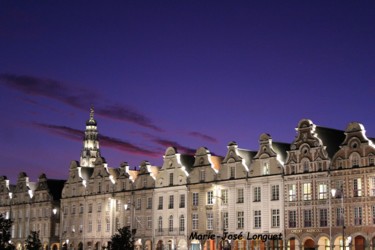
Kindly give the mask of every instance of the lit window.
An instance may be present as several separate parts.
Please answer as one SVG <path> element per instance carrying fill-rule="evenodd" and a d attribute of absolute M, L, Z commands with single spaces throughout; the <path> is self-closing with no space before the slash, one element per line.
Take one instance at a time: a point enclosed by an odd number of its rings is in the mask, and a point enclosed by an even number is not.
<path fill-rule="evenodd" d="M 311 187 L 311 183 L 304 183 L 303 186 L 303 198 L 305 201 L 313 199 L 312 198 Z"/>
<path fill-rule="evenodd" d="M 289 201 L 296 201 L 296 184 L 289 184 L 289 191 L 288 193 L 289 197 Z"/>
<path fill-rule="evenodd" d="M 319 185 L 319 199 L 327 199 L 328 195 L 327 190 L 327 184 L 321 183 Z"/>
<path fill-rule="evenodd" d="M 361 178 L 358 178 L 353 180 L 353 185 L 354 189 L 353 191 L 354 197 L 358 197 L 362 196 L 362 185 Z"/>

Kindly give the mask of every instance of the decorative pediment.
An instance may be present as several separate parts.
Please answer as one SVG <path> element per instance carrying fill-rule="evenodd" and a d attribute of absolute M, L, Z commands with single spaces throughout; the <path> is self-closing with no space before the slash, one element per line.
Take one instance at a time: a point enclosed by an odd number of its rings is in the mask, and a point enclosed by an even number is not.
<path fill-rule="evenodd" d="M 277 155 L 272 146 L 272 139 L 270 135 L 265 133 L 262 133 L 259 139 L 259 149 L 257 153 L 254 158 L 256 159 L 260 158 L 264 158 L 264 156 L 271 157 L 276 157 Z"/>
<path fill-rule="evenodd" d="M 229 143 L 227 147 L 228 149 L 227 153 L 223 161 L 223 163 L 240 162 L 242 162 L 242 158 L 243 159 L 238 153 L 238 144 L 235 142 L 233 141 Z"/>
<path fill-rule="evenodd" d="M 317 137 L 317 135 L 315 131 L 316 125 L 311 122 L 313 121 L 306 119 L 304 119 L 299 122 L 297 129 L 296 127 L 297 133 L 297 135 L 294 141 L 292 142 L 291 147 L 292 150 L 298 150 L 302 144 L 307 144 L 311 147 L 316 147 L 323 146 L 322 140 L 321 139 Z"/>

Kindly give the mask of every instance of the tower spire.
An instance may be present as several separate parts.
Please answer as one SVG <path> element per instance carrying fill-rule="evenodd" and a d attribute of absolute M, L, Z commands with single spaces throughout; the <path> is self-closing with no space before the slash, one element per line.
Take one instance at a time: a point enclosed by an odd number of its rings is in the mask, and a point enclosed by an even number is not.
<path fill-rule="evenodd" d="M 91 106 L 90 111 L 90 117 L 88 121 L 87 119 L 86 125 L 85 134 L 83 142 L 83 148 L 81 152 L 80 161 L 80 166 L 83 167 L 94 167 L 94 163 L 98 157 L 100 157 L 99 143 L 98 136 L 97 123 L 95 119 L 94 118 L 94 108 L 95 107 Z"/>

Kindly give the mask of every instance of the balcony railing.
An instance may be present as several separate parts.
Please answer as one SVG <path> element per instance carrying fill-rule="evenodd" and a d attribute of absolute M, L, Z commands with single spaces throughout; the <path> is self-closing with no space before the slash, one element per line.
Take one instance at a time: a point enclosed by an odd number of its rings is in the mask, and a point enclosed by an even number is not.
<path fill-rule="evenodd" d="M 186 231 L 179 228 L 163 228 L 159 229 L 155 229 L 155 235 L 158 236 L 171 236 L 184 235 Z"/>

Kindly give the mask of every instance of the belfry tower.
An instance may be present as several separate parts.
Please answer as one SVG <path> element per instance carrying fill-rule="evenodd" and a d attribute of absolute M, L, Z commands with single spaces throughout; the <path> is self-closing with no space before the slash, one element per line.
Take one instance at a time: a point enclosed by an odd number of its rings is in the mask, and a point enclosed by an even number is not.
<path fill-rule="evenodd" d="M 84 135 L 83 147 L 80 158 L 80 166 L 83 167 L 94 167 L 94 162 L 96 161 L 97 157 L 100 157 L 99 145 L 98 136 L 97 123 L 94 118 L 94 109 L 92 106 L 90 109 L 90 119 L 86 122 L 85 137 Z"/>

